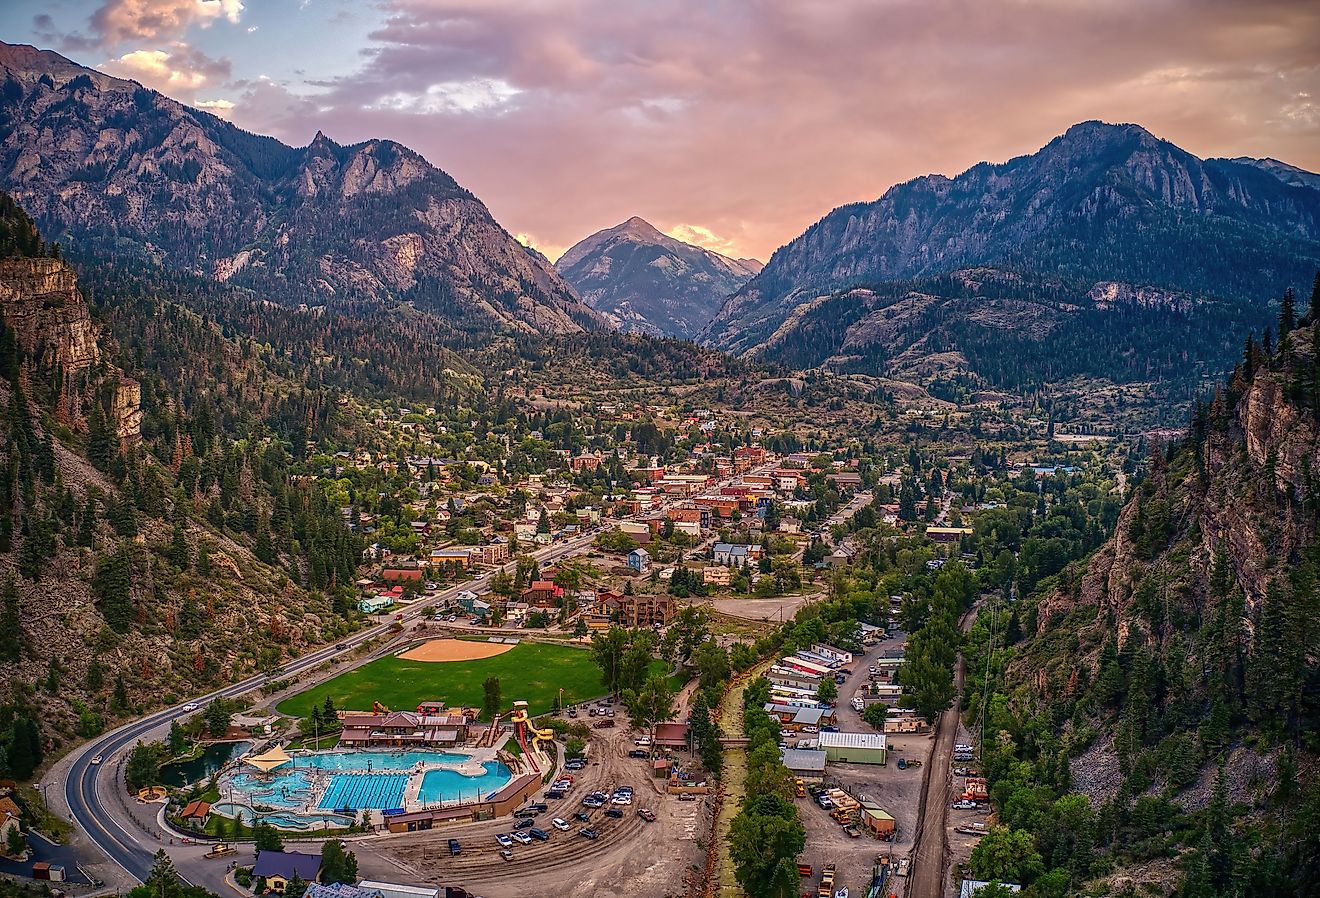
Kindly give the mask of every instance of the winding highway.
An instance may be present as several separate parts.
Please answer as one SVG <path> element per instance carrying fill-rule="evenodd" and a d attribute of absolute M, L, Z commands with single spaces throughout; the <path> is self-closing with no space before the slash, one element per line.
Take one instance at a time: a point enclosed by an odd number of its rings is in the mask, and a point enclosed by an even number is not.
<path fill-rule="evenodd" d="M 289 679 L 349 653 L 368 642 L 386 634 L 401 620 L 405 625 L 421 617 L 425 608 L 455 598 L 461 591 L 482 589 L 493 571 L 422 598 L 388 620 L 349 636 L 335 645 L 321 648 L 286 663 L 270 675 L 260 674 L 123 725 L 75 749 L 63 763 L 68 765 L 61 784 L 57 778 L 50 782 L 60 786 L 72 820 L 103 853 L 137 882 L 145 881 L 153 865 L 155 853 L 173 842 L 166 833 L 154 838 L 145 831 L 135 831 L 107 808 L 114 790 L 121 789 L 114 757 L 159 728 L 196 713 L 196 708 L 216 699 L 239 697 L 273 679 Z M 531 553 L 541 563 L 552 562 L 588 551 L 593 544 L 597 533 L 591 532 Z M 182 879 L 199 885 L 190 870 L 212 880 L 214 866 L 199 867 L 186 858 L 172 855 Z M 663 510 L 680 501 L 676 499 L 648 512 Z M 503 565 L 505 570 L 513 570 L 516 560 Z M 720 485 L 735 482 L 733 477 Z"/>

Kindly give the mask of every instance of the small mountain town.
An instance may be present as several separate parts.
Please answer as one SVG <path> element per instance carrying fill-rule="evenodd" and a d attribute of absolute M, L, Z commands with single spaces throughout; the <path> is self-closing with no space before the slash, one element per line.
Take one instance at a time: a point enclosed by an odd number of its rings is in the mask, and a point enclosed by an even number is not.
<path fill-rule="evenodd" d="M 1227 898 L 1320 896 L 1320 240 L 1320 9 L 1311 4 L 982 4 L 432 0 L 7 0 L 0 16 L 0 898 Z"/>

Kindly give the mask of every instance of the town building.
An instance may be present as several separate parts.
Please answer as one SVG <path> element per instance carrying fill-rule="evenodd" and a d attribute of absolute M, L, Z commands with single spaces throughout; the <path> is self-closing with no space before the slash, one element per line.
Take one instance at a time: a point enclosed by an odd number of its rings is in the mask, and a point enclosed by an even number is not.
<path fill-rule="evenodd" d="M 825 753 L 829 761 L 841 763 L 886 764 L 886 738 L 883 734 L 873 733 L 838 732 L 823 732 L 819 734 L 818 745 Z"/>
<path fill-rule="evenodd" d="M 801 749 L 785 748 L 780 750 L 783 763 L 794 776 L 810 782 L 819 782 L 824 776 L 827 757 L 825 751 Z"/>
<path fill-rule="evenodd" d="M 295 876 L 308 883 L 318 881 L 321 865 L 321 855 L 289 851 L 260 850 L 252 870 L 252 878 L 257 879 L 264 879 L 267 888 L 274 893 L 283 894 L 288 884 Z"/>
<path fill-rule="evenodd" d="M 627 557 L 627 563 L 628 567 L 638 573 L 647 573 L 651 566 L 651 559 L 649 554 L 646 549 L 640 547 L 631 551 Z"/>
<path fill-rule="evenodd" d="M 466 741 L 470 720 L 464 715 L 451 712 L 444 714 L 427 714 L 404 711 L 395 711 L 382 714 L 362 712 L 346 712 L 342 714 L 340 744 L 360 747 L 383 746 L 396 747 L 437 746 L 450 746 Z"/>

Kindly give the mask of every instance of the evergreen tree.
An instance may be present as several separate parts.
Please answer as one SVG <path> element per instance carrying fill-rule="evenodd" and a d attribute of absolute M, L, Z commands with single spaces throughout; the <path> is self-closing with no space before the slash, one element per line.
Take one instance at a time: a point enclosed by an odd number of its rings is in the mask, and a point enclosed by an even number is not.
<path fill-rule="evenodd" d="M 91 586 L 92 597 L 109 627 L 116 633 L 127 633 L 132 623 L 133 609 L 131 594 L 131 561 L 127 546 L 122 543 L 113 554 L 98 559 Z"/>
<path fill-rule="evenodd" d="M 12 576 L 8 576 L 0 593 L 0 662 L 16 662 L 21 659 L 23 649 L 19 595 L 16 583 Z"/>

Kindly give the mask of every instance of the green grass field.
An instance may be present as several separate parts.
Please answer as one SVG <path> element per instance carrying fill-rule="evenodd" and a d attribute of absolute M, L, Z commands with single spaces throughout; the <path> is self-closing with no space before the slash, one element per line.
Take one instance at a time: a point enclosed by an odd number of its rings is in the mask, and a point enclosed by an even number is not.
<path fill-rule="evenodd" d="M 501 679 L 502 703 L 506 709 L 516 700 L 528 701 L 532 715 L 552 711 L 557 690 L 562 687 L 565 706 L 605 694 L 599 671 L 588 650 L 525 641 L 499 656 L 473 661 L 427 662 L 388 657 L 376 660 L 279 703 L 277 711 L 300 718 L 330 695 L 337 709 L 370 710 L 375 700 L 394 710 L 412 710 L 424 699 L 444 700 L 450 707 L 480 707 L 483 699 L 483 681 L 492 675 Z"/>

